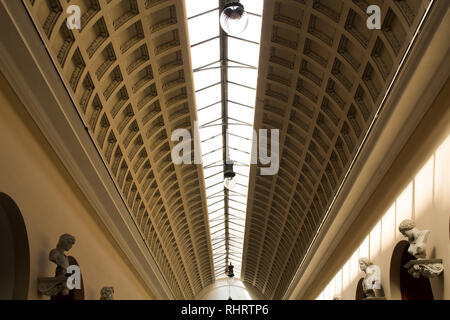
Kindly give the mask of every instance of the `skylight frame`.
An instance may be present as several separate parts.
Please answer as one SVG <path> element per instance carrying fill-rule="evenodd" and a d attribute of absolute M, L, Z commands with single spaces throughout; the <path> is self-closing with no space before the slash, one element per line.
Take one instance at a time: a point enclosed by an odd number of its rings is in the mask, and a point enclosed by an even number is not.
<path fill-rule="evenodd" d="M 202 155 L 202 163 L 205 177 L 208 213 L 213 251 L 213 257 L 216 280 L 226 277 L 225 271 L 226 265 L 224 254 L 226 252 L 225 243 L 228 242 L 228 258 L 234 266 L 234 273 L 236 278 L 240 278 L 246 217 L 252 139 L 256 94 L 257 77 L 259 58 L 261 31 L 262 10 L 263 2 L 256 2 L 252 0 L 241 0 L 249 15 L 249 26 L 242 36 L 230 36 L 220 30 L 218 14 L 217 20 L 211 23 L 217 28 L 217 32 L 208 29 L 208 36 L 194 35 L 198 27 L 194 27 L 189 31 L 190 35 L 191 55 L 193 62 L 194 85 L 196 97 Z M 211 5 L 212 1 L 185 0 L 186 4 L 188 21 L 188 28 L 206 17 L 215 15 L 219 11 L 220 1 L 217 0 L 217 6 Z M 224 155 L 219 159 L 220 150 L 224 148 L 224 141 L 229 147 L 230 159 L 235 161 L 234 168 L 236 175 L 237 184 L 235 189 L 226 191 L 224 187 L 220 188 L 218 176 L 223 178 Z M 217 82 L 217 74 L 222 74 L 221 60 L 214 59 L 220 53 L 221 47 L 217 47 L 217 53 L 212 57 L 199 57 L 199 54 L 209 52 L 221 34 L 229 42 L 225 66 L 230 72 L 232 80 L 222 78 Z M 201 95 L 214 92 L 210 89 L 220 83 L 222 93 L 225 86 L 229 95 L 224 99 L 215 92 L 216 96 L 206 99 Z M 215 127 L 222 129 L 224 121 L 228 128 L 228 140 L 224 140 L 223 131 L 220 135 Z M 222 229 L 216 230 L 218 223 L 227 223 L 229 233 L 228 240 Z M 223 118 L 217 107 L 225 103 L 228 115 L 227 120 Z M 208 83 L 206 76 L 200 76 L 201 72 L 209 72 L 214 78 Z M 241 47 L 249 47 L 249 52 L 242 55 Z M 240 77 L 236 77 L 236 69 L 241 69 Z M 211 149 L 211 143 L 217 142 L 217 148 Z M 228 221 L 225 222 L 225 209 L 228 213 Z M 223 206 L 217 206 L 218 202 L 222 202 Z M 205 105 L 204 100 L 212 103 Z M 221 168 L 215 171 L 211 168 Z M 213 173 L 206 176 L 206 172 Z M 215 130 L 216 134 L 210 135 Z M 205 62 L 200 65 L 199 61 Z"/>

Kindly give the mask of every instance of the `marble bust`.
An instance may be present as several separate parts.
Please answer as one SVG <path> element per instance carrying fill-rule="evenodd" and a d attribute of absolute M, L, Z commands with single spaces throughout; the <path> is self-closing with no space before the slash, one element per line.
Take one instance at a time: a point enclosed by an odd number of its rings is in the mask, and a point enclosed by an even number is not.
<path fill-rule="evenodd" d="M 380 297 L 381 288 L 381 272 L 379 266 L 375 265 L 367 258 L 360 258 L 359 263 L 360 269 L 366 274 L 362 283 L 364 293 L 366 297 L 371 298 Z"/>
<path fill-rule="evenodd" d="M 430 232 L 429 230 L 421 230 L 417 229 L 414 221 L 410 219 L 405 219 L 400 224 L 398 228 L 402 235 L 408 238 L 409 245 L 408 249 L 408 253 L 415 257 L 417 260 L 411 260 L 404 266 L 413 277 L 418 278 L 421 276 L 428 278 L 438 277 L 444 270 L 442 259 L 427 259 L 427 242 Z"/>
<path fill-rule="evenodd" d="M 114 292 L 114 288 L 112 287 L 103 287 L 101 290 L 101 295 L 100 300 L 113 300 Z"/>
<path fill-rule="evenodd" d="M 75 243 L 75 239 L 72 235 L 68 234 L 64 234 L 60 236 L 60 237 L 56 248 L 51 250 L 49 254 L 49 260 L 55 263 L 57 266 L 55 273 L 55 276 L 64 275 L 66 274 L 66 271 L 69 265 L 69 261 L 67 255 L 66 257 L 65 252 L 70 250 Z"/>
<path fill-rule="evenodd" d="M 421 230 L 417 229 L 414 221 L 410 219 L 404 219 L 400 224 L 398 228 L 401 233 L 406 237 L 407 237 L 410 244 L 408 250 L 409 253 L 414 256 L 418 260 L 426 258 L 426 249 L 427 241 L 430 231 L 426 230 Z"/>
<path fill-rule="evenodd" d="M 44 295 L 53 296 L 60 294 L 64 295 L 68 295 L 70 290 L 67 287 L 67 269 L 69 266 L 69 260 L 65 253 L 65 252 L 70 250 L 75 243 L 75 237 L 69 234 L 61 235 L 57 244 L 56 248 L 52 249 L 49 254 L 49 260 L 57 265 L 55 272 L 55 276 L 52 278 L 38 278 L 38 291 Z"/>

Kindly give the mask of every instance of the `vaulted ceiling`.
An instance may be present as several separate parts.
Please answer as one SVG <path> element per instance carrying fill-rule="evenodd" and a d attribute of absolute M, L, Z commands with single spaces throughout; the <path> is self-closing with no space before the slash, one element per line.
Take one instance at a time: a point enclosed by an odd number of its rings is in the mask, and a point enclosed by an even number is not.
<path fill-rule="evenodd" d="M 261 45 L 254 128 L 280 129 L 280 168 L 277 175 L 260 175 L 256 166 L 251 169 L 243 259 L 243 281 L 253 284 L 269 299 L 282 299 L 300 264 L 305 257 L 347 172 L 393 78 L 427 6 L 430 1 L 366 1 L 362 0 L 346 1 L 302 0 L 280 1 L 266 0 L 264 7 Z M 366 25 L 368 6 L 375 4 L 381 8 L 382 30 L 369 30 Z"/>
<path fill-rule="evenodd" d="M 267 298 L 279 299 L 283 297 L 325 218 L 328 210 L 373 120 L 394 77 L 430 0 L 332 0 L 264 0 L 261 46 L 256 94 L 254 128 L 280 129 L 280 169 L 276 175 L 262 176 L 255 164 L 250 167 L 241 279 L 257 288 Z M 170 152 L 176 142 L 171 141 L 172 131 L 184 127 L 193 134 L 197 112 L 185 0 L 23 0 L 90 136 L 148 247 L 176 298 L 191 299 L 216 279 L 203 165 L 193 164 L 174 165 Z M 367 6 L 380 5 L 383 21 L 381 30 L 369 30 L 366 26 Z M 74 4 L 81 8 L 81 30 L 71 30 L 66 27 L 67 8 Z"/>

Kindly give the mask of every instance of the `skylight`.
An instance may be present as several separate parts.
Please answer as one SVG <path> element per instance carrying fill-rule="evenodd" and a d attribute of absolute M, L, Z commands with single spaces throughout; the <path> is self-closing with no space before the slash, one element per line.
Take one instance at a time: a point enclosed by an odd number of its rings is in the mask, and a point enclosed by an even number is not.
<path fill-rule="evenodd" d="M 241 1 L 249 15 L 249 25 L 243 33 L 236 36 L 228 36 L 222 32 L 227 41 L 226 62 L 221 64 L 221 46 L 219 16 L 219 0 L 213 1 L 185 0 L 187 12 L 190 43 L 199 125 L 210 227 L 216 279 L 225 277 L 227 260 L 233 264 L 235 277 L 240 279 L 246 214 L 250 159 L 257 78 L 257 68 L 259 60 L 259 44 L 261 36 L 261 21 L 263 1 L 245 0 Z M 222 109 L 225 105 L 227 112 L 229 157 L 234 163 L 236 186 L 227 193 L 223 185 L 224 173 L 224 145 Z M 225 212 L 228 208 L 228 238 L 225 233 Z M 221 65 L 226 66 L 227 79 L 222 80 Z M 223 92 L 228 96 L 223 100 Z"/>

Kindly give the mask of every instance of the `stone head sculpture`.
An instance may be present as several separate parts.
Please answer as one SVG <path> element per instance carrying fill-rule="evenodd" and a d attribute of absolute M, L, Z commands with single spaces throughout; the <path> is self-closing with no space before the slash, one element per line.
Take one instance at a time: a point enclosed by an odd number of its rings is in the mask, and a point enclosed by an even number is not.
<path fill-rule="evenodd" d="M 398 228 L 400 232 L 401 233 L 406 237 L 409 239 L 413 239 L 413 230 L 414 230 L 416 226 L 414 221 L 410 219 L 405 219 L 400 223 Z"/>
<path fill-rule="evenodd" d="M 65 251 L 69 251 L 75 243 L 75 237 L 69 234 L 64 234 L 60 236 L 57 246 L 57 248 L 62 249 Z"/>
<path fill-rule="evenodd" d="M 103 287 L 101 290 L 101 295 L 100 300 L 113 300 L 114 292 L 114 288 L 112 287 Z"/>
<path fill-rule="evenodd" d="M 359 261 L 360 270 L 366 272 L 367 267 L 373 264 L 372 263 L 368 258 L 360 258 Z"/>
<path fill-rule="evenodd" d="M 426 259 L 426 243 L 428 238 L 429 232 L 428 230 L 418 230 L 414 221 L 410 219 L 405 219 L 400 223 L 398 228 L 400 232 L 403 235 L 408 238 L 408 242 L 410 243 L 408 250 L 409 253 L 418 259 Z"/>

